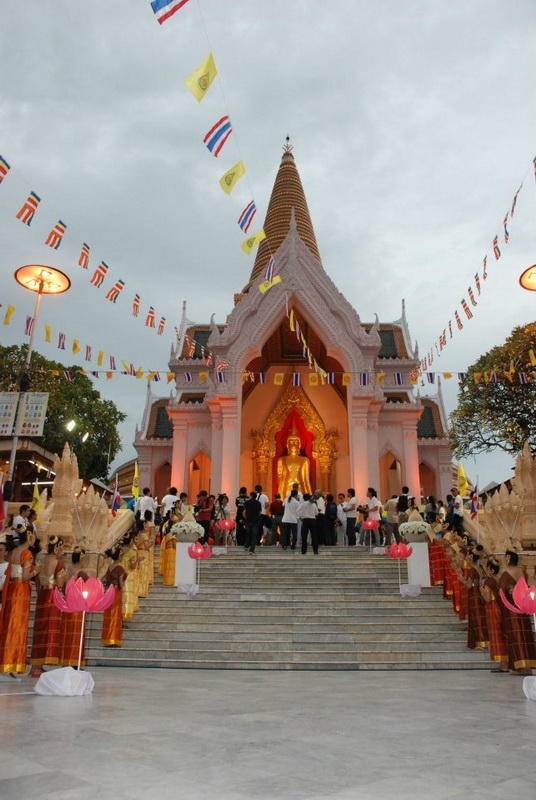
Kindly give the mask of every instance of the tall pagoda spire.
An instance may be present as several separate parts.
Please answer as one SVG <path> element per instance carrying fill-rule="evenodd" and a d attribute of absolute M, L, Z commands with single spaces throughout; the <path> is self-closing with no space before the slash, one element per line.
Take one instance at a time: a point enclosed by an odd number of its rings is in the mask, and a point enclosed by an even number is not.
<path fill-rule="evenodd" d="M 292 147 L 287 136 L 281 162 L 273 188 L 264 224 L 266 239 L 260 243 L 251 275 L 250 281 L 257 279 L 264 271 L 271 254 L 275 253 L 290 230 L 291 211 L 294 207 L 298 233 L 315 258 L 321 262 L 316 239 L 302 185 L 292 152 Z"/>

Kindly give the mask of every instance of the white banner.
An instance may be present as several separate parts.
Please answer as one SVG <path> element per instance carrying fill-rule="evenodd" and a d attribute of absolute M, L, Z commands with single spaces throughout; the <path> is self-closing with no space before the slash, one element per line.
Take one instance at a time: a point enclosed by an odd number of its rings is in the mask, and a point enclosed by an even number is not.
<path fill-rule="evenodd" d="M 12 436 L 18 402 L 19 394 L 18 392 L 0 392 L 0 436 Z"/>
<path fill-rule="evenodd" d="M 23 413 L 20 427 L 19 436 L 29 436 L 34 437 L 43 435 L 43 431 L 49 395 L 48 393 L 30 392 L 25 394 Z"/>

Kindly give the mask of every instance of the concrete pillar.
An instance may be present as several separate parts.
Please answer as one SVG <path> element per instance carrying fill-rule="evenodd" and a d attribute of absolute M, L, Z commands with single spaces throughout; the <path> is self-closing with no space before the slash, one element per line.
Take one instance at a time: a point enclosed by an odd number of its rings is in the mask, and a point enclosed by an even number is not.
<path fill-rule="evenodd" d="M 237 396 L 220 396 L 221 408 L 222 432 L 222 466 L 220 491 L 226 493 L 231 500 L 238 493 L 239 485 L 240 451 L 240 429 L 241 415 L 240 411 L 241 401 Z"/>
<path fill-rule="evenodd" d="M 188 492 L 189 487 L 187 486 L 188 480 L 187 447 L 187 430 L 188 426 L 186 417 L 176 413 L 170 415 L 173 427 L 173 443 L 171 473 L 171 485 L 177 487 L 180 492 L 184 491 Z"/>
<path fill-rule="evenodd" d="M 403 435 L 403 453 L 402 476 L 403 484 L 408 486 L 410 495 L 416 498 L 416 502 L 420 503 L 420 488 L 419 465 L 417 442 L 417 431 L 416 429 L 418 418 L 411 417 L 404 420 L 402 425 Z"/>
<path fill-rule="evenodd" d="M 350 396 L 348 404 L 349 408 L 350 479 L 352 486 L 355 490 L 357 499 L 361 502 L 365 500 L 367 488 L 369 484 L 368 420 L 368 414 L 371 398 L 360 396 Z M 342 491 L 349 487 L 345 487 Z"/>
<path fill-rule="evenodd" d="M 219 494 L 222 490 L 222 410 L 219 396 L 206 401 L 207 406 L 209 407 L 211 420 L 211 444 L 212 442 L 210 494 Z"/>

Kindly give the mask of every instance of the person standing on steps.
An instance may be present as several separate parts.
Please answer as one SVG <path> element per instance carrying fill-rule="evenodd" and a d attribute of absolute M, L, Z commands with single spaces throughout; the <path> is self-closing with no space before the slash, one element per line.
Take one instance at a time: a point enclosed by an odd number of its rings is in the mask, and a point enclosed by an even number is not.
<path fill-rule="evenodd" d="M 358 513 L 357 509 L 358 503 L 355 495 L 355 491 L 352 487 L 347 490 L 347 499 L 343 506 L 346 517 L 346 534 L 348 546 L 356 546 L 356 532 L 355 527 Z"/>
<path fill-rule="evenodd" d="M 408 515 L 407 513 L 409 505 L 409 488 L 406 486 L 402 486 L 402 494 L 398 496 L 397 500 L 398 510 L 398 524 L 408 521 Z"/>
<path fill-rule="evenodd" d="M 307 554 L 307 542 L 308 534 L 311 533 L 311 541 L 314 554 L 318 554 L 318 548 L 319 544 L 317 524 L 318 508 L 314 497 L 307 493 L 303 495 L 303 499 L 296 512 L 297 517 L 302 520 L 301 539 L 301 554 Z"/>
<path fill-rule="evenodd" d="M 250 554 L 255 554 L 255 547 L 257 543 L 259 531 L 261 524 L 261 511 L 262 507 L 261 502 L 257 499 L 258 495 L 258 491 L 252 491 L 249 498 L 244 505 L 244 512 L 246 535 L 246 541 L 245 550 L 249 550 Z"/>
<path fill-rule="evenodd" d="M 298 499 L 298 490 L 294 488 L 283 502 L 283 506 L 284 510 L 282 520 L 282 529 L 281 544 L 282 550 L 287 550 L 289 543 L 293 552 L 295 550 L 298 537 L 298 520 L 296 513 L 300 503 Z"/>

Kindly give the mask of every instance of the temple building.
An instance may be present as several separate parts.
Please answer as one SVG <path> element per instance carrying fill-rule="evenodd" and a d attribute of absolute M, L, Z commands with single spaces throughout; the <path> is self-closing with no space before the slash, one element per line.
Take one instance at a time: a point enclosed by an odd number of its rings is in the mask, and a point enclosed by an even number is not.
<path fill-rule="evenodd" d="M 184 330 L 180 346 L 173 347 L 168 368 L 175 373 L 175 386 L 170 398 L 155 398 L 149 387 L 145 410 L 134 444 L 138 454 L 140 487 L 147 486 L 160 498 L 172 484 L 192 498 L 202 489 L 235 497 L 240 486 L 262 485 L 267 494 L 284 493 L 295 479 L 303 490 L 319 488 L 335 494 L 353 487 L 362 502 L 369 486 L 375 487 L 383 501 L 406 485 L 414 497 L 433 494 L 444 499 L 451 486 L 451 453 L 445 438 L 447 423 L 439 384 L 436 397 L 420 398 L 415 392 L 419 359 L 416 345 L 412 345 L 403 302 L 400 318 L 393 322 L 364 322 L 325 272 L 292 149 L 287 143 L 277 174 L 264 223 L 266 239 L 260 243 L 249 281 L 235 297 L 235 305 L 224 324 L 193 325 Z M 280 281 L 264 292 L 259 290 L 271 255 Z"/>

